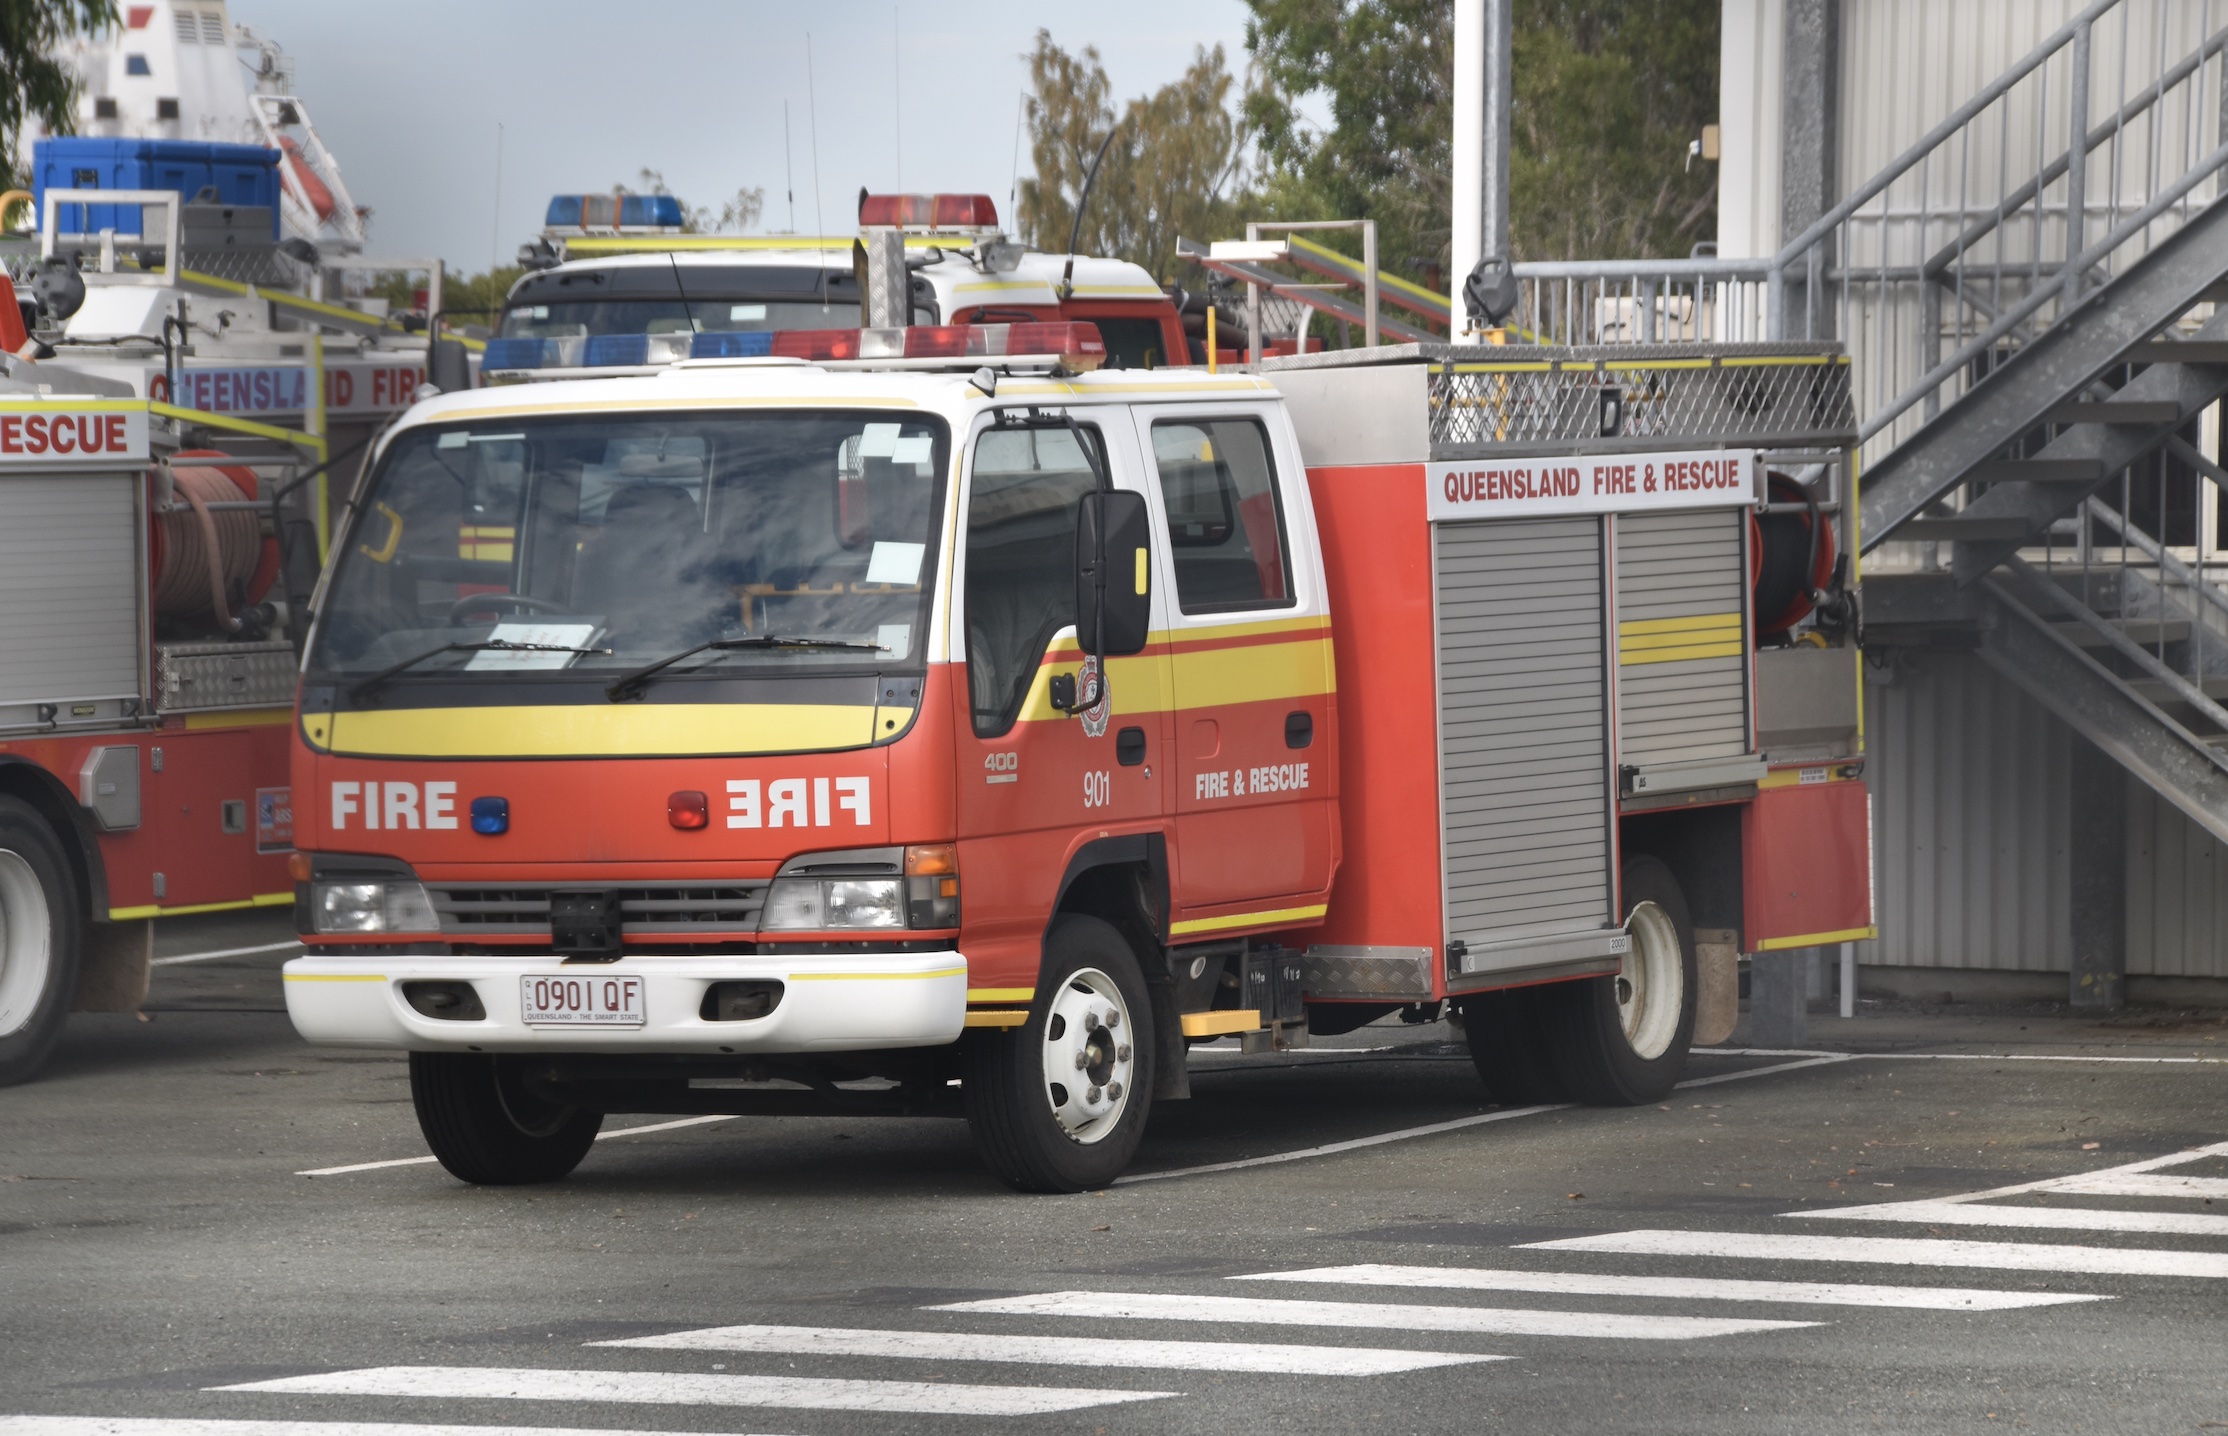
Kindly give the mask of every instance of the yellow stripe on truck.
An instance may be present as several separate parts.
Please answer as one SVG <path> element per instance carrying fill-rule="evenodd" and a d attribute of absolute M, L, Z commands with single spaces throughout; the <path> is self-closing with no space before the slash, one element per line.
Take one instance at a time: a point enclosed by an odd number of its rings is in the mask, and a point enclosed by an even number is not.
<path fill-rule="evenodd" d="M 1746 637 L 1742 614 L 1735 612 L 1665 619 L 1633 620 L 1618 624 L 1620 666 L 1627 666 L 1702 658 L 1737 656 L 1745 651 Z"/>
<path fill-rule="evenodd" d="M 1313 905 L 1173 922 L 1170 927 L 1170 935 L 1187 935 L 1243 927 L 1322 919 L 1327 911 L 1327 904 Z"/>
<path fill-rule="evenodd" d="M 894 714 L 870 705 L 751 704 L 652 704 L 644 705 L 557 705 L 449 707 L 306 714 L 302 724 L 305 739 L 315 747 L 346 755 L 438 757 L 679 756 L 700 754 L 799 752 L 868 745 L 876 738 L 876 713 Z"/>

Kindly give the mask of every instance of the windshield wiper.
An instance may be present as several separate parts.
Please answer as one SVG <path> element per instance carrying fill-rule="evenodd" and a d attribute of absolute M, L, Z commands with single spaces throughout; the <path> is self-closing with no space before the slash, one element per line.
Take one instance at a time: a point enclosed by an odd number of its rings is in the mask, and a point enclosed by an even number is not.
<path fill-rule="evenodd" d="M 879 644 L 847 640 L 765 635 L 754 635 L 708 641 L 680 651 L 625 674 L 607 686 L 606 691 L 611 701 L 625 701 L 640 697 L 651 679 L 677 663 L 703 652 L 760 649 L 837 649 L 876 652 L 886 651 Z"/>
<path fill-rule="evenodd" d="M 351 701 L 360 702 L 396 676 L 421 663 L 445 653 L 457 652 L 516 651 L 609 655 L 611 648 L 587 648 L 562 645 L 518 642 L 506 640 L 488 640 L 478 642 L 450 643 L 419 653 L 394 664 L 358 682 L 348 691 Z"/>

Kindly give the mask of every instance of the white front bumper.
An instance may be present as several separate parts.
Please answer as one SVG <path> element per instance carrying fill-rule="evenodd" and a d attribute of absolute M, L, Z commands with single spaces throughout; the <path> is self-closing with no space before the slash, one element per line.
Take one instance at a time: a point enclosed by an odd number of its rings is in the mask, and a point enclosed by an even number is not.
<path fill-rule="evenodd" d="M 313 1043 L 429 1051 L 747 1053 L 794 1053 L 940 1045 L 958 1040 L 966 1010 L 966 961 L 958 952 L 795 956 L 696 956 L 630 955 L 610 963 L 569 965 L 552 956 L 386 956 L 358 951 L 344 955 L 311 954 L 284 964 L 288 1012 L 300 1036 Z M 522 1021 L 521 977 L 639 977 L 644 985 L 646 1022 L 634 1028 L 530 1027 Z M 700 1014 L 706 990 L 713 982 L 768 978 L 784 983 L 782 999 L 766 1017 L 743 1021 L 707 1021 Z M 404 1000 L 402 984 L 415 979 L 471 983 L 487 1015 L 474 1021 L 427 1018 Z"/>

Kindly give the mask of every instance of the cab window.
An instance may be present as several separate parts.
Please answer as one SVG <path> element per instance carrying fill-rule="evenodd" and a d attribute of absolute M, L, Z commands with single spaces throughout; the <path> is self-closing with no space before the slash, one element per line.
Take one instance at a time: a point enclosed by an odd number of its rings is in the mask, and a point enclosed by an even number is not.
<path fill-rule="evenodd" d="M 1188 419 L 1157 422 L 1152 429 L 1154 459 L 1163 497 L 1180 609 L 1189 614 L 1288 606 L 1294 602 L 1286 526 L 1264 429 L 1251 419 Z"/>
<path fill-rule="evenodd" d="M 1075 623 L 1075 537 L 1079 499 L 1096 486 L 1092 468 L 1073 432 L 1063 426 L 989 430 L 976 442 L 968 516 L 965 616 L 969 682 L 974 731 L 978 737 L 998 737 L 1013 728 L 1053 634 Z M 1095 429 L 1081 430 L 1097 461 L 1104 463 L 1103 442 Z"/>

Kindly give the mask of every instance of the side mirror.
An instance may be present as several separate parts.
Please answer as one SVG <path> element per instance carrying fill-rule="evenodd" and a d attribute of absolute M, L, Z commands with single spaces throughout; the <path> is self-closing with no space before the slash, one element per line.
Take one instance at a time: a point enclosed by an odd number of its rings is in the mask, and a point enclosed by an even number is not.
<path fill-rule="evenodd" d="M 1084 649 L 1114 656 L 1139 653 L 1148 639 L 1150 616 L 1150 518 L 1144 495 L 1132 491 L 1116 490 L 1088 493 L 1080 500 L 1076 536 L 1076 605 L 1078 638 Z M 1098 555 L 1103 532 L 1105 561 L 1102 605 Z"/>

